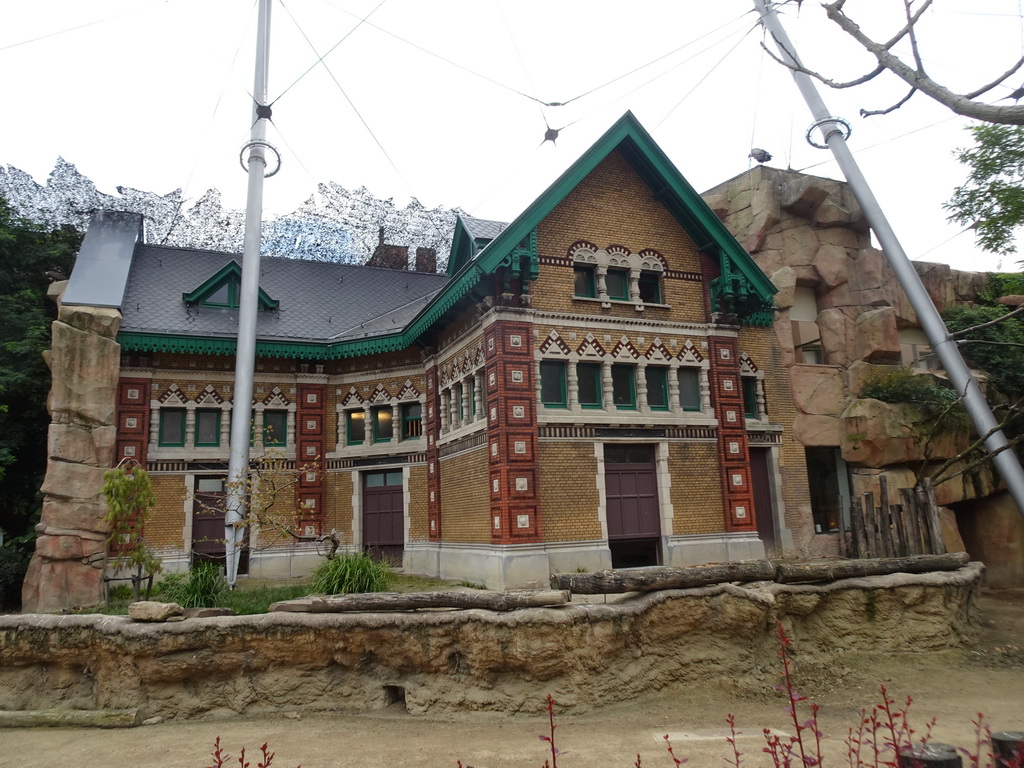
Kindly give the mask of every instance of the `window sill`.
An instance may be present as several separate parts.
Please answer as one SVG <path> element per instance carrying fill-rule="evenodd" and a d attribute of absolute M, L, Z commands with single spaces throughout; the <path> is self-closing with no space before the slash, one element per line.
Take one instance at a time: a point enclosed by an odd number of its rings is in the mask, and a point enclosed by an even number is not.
<path fill-rule="evenodd" d="M 646 308 L 667 309 L 672 309 L 671 305 L 659 303 L 653 303 L 637 302 L 627 299 L 603 299 L 595 297 L 586 297 L 573 295 L 572 300 L 575 301 L 598 304 L 605 308 L 609 308 L 613 306 L 634 306 L 638 311 L 642 311 Z"/>

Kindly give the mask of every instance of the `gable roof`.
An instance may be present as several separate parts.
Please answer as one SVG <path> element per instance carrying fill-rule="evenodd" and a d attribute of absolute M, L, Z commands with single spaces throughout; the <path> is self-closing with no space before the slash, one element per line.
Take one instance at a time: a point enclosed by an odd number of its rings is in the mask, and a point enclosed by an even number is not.
<path fill-rule="evenodd" d="M 771 323 L 771 298 L 776 289 L 629 111 L 510 224 L 462 216 L 457 221 L 447 276 L 287 259 L 263 259 L 260 284 L 281 303 L 279 311 L 258 313 L 257 354 L 273 356 L 327 359 L 405 349 L 472 291 L 483 277 L 506 265 L 519 266 L 519 256 L 528 256 L 536 269 L 536 228 L 541 221 L 612 152 L 619 152 L 702 250 L 717 257 L 723 274 L 711 282 L 712 299 L 720 308 L 763 324 Z M 139 245 L 124 303 L 121 342 L 128 349 L 161 349 L 166 351 L 232 353 L 237 319 L 233 310 L 200 307 L 187 314 L 179 296 L 195 289 L 194 278 L 180 277 L 207 273 L 225 266 L 233 256 Z M 161 251 L 181 254 L 166 280 L 161 275 Z M 155 342 L 151 334 L 165 336 Z"/>
<path fill-rule="evenodd" d="M 223 285 L 233 283 L 237 285 L 241 280 L 242 268 L 237 259 L 233 260 L 219 270 L 190 292 L 182 294 L 185 303 L 191 305 L 207 303 L 212 295 L 216 293 Z M 271 298 L 261 286 L 258 290 L 258 309 L 263 310 L 273 310 L 278 308 L 279 302 Z"/>
<path fill-rule="evenodd" d="M 449 261 L 449 272 L 454 278 L 446 291 L 454 288 L 460 275 L 474 266 L 483 273 L 492 273 L 510 253 L 521 244 L 547 215 L 612 152 L 619 151 L 651 190 L 654 195 L 672 214 L 702 251 L 712 250 L 719 257 L 724 273 L 740 274 L 759 301 L 755 302 L 759 309 L 767 309 L 776 290 L 769 280 L 696 191 L 685 179 L 631 112 L 627 112 L 546 190 L 512 222 L 507 225 L 481 250 L 472 252 L 465 247 L 465 238 L 471 235 L 467 226 L 462 240 L 455 239 Z"/>
<path fill-rule="evenodd" d="M 397 333 L 449 279 L 444 275 L 284 258 L 262 258 L 261 263 L 260 289 L 275 304 L 260 303 L 263 310 L 257 313 L 257 345 L 261 355 L 324 358 L 324 344 L 361 340 L 369 334 Z M 196 276 L 211 275 L 200 287 L 211 287 L 217 277 L 229 276 L 237 266 L 237 254 L 145 245 L 137 247 L 121 310 L 123 318 L 118 339 L 126 349 L 233 354 L 237 330 L 238 308 L 189 305 L 182 298 L 199 292 Z"/>

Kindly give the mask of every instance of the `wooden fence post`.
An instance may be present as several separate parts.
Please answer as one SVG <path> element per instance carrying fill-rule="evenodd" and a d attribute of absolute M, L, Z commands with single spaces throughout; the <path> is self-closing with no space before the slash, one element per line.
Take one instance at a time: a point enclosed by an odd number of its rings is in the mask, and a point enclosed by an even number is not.
<path fill-rule="evenodd" d="M 938 743 L 930 743 L 908 746 L 901 748 L 898 757 L 898 768 L 962 768 L 962 761 L 955 748 L 951 745 Z"/>
<path fill-rule="evenodd" d="M 1010 732 L 1005 731 L 992 734 L 991 739 L 992 752 L 996 768 L 1015 768 L 1024 765 L 1024 731 Z"/>

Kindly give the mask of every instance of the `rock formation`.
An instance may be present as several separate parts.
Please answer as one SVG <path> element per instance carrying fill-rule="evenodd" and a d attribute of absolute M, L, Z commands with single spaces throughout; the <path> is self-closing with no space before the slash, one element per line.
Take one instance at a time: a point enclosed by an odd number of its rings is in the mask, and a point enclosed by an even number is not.
<path fill-rule="evenodd" d="M 45 357 L 53 378 L 48 404 L 51 417 L 48 440 L 48 466 L 42 489 L 44 498 L 36 548 L 23 584 L 22 600 L 24 612 L 50 612 L 102 603 L 106 545 L 105 503 L 102 496 L 103 472 L 110 467 L 114 456 L 116 387 L 118 380 L 120 348 L 115 339 L 120 323 L 120 313 L 114 309 L 62 305 L 60 299 L 67 282 L 53 283 L 49 295 L 58 302 L 58 318 L 52 325 L 52 345 Z"/>

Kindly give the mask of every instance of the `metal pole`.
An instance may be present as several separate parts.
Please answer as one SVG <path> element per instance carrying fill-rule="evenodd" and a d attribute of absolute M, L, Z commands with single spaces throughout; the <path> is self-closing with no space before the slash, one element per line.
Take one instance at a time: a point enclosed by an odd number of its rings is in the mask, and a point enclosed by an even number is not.
<path fill-rule="evenodd" d="M 929 341 L 957 392 L 963 395 L 963 402 L 979 435 L 991 434 L 984 442 L 986 449 L 993 454 L 993 461 L 1020 512 L 1024 516 L 1024 470 L 1002 431 L 996 429 L 998 423 L 945 325 L 846 144 L 842 121 L 831 116 L 809 75 L 793 69 L 793 77 L 819 127 L 825 142 L 835 157 L 879 242 Z M 792 67 L 802 67 L 795 50 L 774 9 L 769 10 L 764 0 L 753 0 L 761 22 L 771 34 L 783 60 Z"/>
<path fill-rule="evenodd" d="M 268 91 L 270 0 L 259 0 L 251 138 L 249 143 L 247 200 L 239 306 L 239 313 L 232 415 L 225 523 L 227 581 L 232 588 L 235 584 L 240 553 L 239 546 L 244 536 L 248 487 L 256 332 L 260 267 L 260 255 L 264 178 L 267 166 L 265 151 L 267 119 L 258 113 L 258 107 L 267 103 Z"/>

